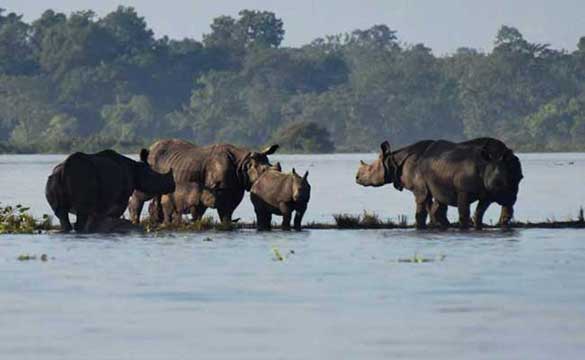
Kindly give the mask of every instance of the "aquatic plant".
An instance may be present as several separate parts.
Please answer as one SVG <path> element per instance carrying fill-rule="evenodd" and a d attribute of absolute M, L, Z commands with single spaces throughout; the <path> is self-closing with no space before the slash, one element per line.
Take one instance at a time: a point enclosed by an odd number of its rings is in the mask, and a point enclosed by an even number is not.
<path fill-rule="evenodd" d="M 384 228 L 387 229 L 399 227 L 407 227 L 406 222 L 406 216 L 402 219 L 399 217 L 404 223 L 397 224 L 393 221 L 389 219 L 384 221 L 375 213 L 364 210 L 362 215 L 341 214 L 335 214 L 333 215 L 337 228 L 342 229 L 380 229 Z"/>
<path fill-rule="evenodd" d="M 359 228 L 360 223 L 360 219 L 361 220 L 359 215 L 343 214 L 334 214 L 333 217 L 338 228 L 344 229 L 353 228 Z"/>
<path fill-rule="evenodd" d="M 22 261 L 26 261 L 37 260 L 37 256 L 36 255 L 22 254 L 17 257 L 17 260 Z M 42 254 L 39 258 L 40 261 L 44 262 L 48 261 L 49 258 L 48 258 L 47 254 Z"/>
<path fill-rule="evenodd" d="M 43 230 L 48 230 L 52 227 L 50 215 L 43 215 L 42 220 L 36 220 L 28 211 L 31 209 L 20 204 L 13 206 L 0 206 L 0 234 L 29 234 L 42 231 Z"/>
<path fill-rule="evenodd" d="M 434 258 L 423 257 L 421 256 L 417 253 L 416 252 L 412 258 L 399 258 L 398 261 L 400 263 L 420 263 L 439 262 L 443 262 L 446 257 L 446 255 L 440 255 Z"/>
<path fill-rule="evenodd" d="M 374 228 L 379 227 L 382 223 L 382 222 L 376 213 L 371 212 L 367 212 L 365 209 L 362 215 L 360 223 L 364 226 L 366 227 L 370 227 Z"/>

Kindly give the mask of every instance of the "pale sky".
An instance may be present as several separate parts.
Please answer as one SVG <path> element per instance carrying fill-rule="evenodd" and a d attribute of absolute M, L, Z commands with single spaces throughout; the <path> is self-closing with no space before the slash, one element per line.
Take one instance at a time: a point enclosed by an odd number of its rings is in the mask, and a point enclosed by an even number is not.
<path fill-rule="evenodd" d="M 0 7 L 25 15 L 27 21 L 35 19 L 48 8 L 68 13 L 75 10 L 91 9 L 101 16 L 115 9 L 118 5 L 133 6 L 147 21 L 158 37 L 166 35 L 172 38 L 190 37 L 200 40 L 203 33 L 207 33 L 212 19 L 220 15 L 235 15 L 242 9 L 270 10 L 283 19 L 286 31 L 284 46 L 298 46 L 325 35 L 351 31 L 357 28 L 365 29 L 375 24 L 385 24 L 397 31 L 400 40 L 409 43 L 423 43 L 432 48 L 437 55 L 453 51 L 459 47 L 464 46 L 487 50 L 491 49 L 498 28 L 502 25 L 516 26 L 530 42 L 551 43 L 553 48 L 574 50 L 580 36 L 585 36 L 585 0 L 385 0 L 239 0 L 164 0 L 160 1 L 152 0 L 1 0 Z"/>

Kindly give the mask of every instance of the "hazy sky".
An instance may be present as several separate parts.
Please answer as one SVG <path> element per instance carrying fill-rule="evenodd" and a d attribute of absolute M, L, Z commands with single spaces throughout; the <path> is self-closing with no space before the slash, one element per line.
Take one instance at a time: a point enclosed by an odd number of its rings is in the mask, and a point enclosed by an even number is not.
<path fill-rule="evenodd" d="M 157 36 L 167 35 L 172 38 L 192 37 L 200 40 L 202 34 L 208 32 L 211 20 L 220 15 L 236 15 L 240 9 L 257 9 L 274 11 L 284 21 L 286 33 L 284 45 L 292 46 L 304 45 L 319 36 L 350 31 L 357 28 L 365 28 L 382 23 L 397 31 L 400 40 L 410 43 L 422 42 L 433 49 L 436 54 L 454 51 L 457 47 L 466 46 L 487 50 L 491 49 L 498 28 L 504 24 L 517 27 L 530 42 L 550 43 L 555 48 L 575 49 L 578 38 L 585 35 L 585 0 L 385 0 L 222 0 L 92 0 L 1 0 L 0 7 L 23 14 L 27 21 L 37 18 L 48 7 L 68 13 L 74 10 L 92 9 L 101 16 L 113 10 L 119 5 L 133 6 L 144 17 Z"/>

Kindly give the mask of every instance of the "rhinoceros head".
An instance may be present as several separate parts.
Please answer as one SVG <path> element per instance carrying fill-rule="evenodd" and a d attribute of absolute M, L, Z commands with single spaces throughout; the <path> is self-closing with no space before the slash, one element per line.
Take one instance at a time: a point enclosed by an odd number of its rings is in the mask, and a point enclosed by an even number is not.
<path fill-rule="evenodd" d="M 267 156 L 276 152 L 280 145 L 272 145 L 257 153 L 256 151 L 248 153 L 238 166 L 238 175 L 245 189 L 249 190 L 254 183 L 265 171 L 276 168 L 270 162 Z"/>
<path fill-rule="evenodd" d="M 517 156 L 510 150 L 504 152 L 499 154 L 493 154 L 483 149 L 481 151 L 481 156 L 485 162 L 484 174 L 483 179 L 485 188 L 492 193 L 497 194 L 507 193 L 516 195 L 518 191 L 518 187 L 520 182 L 523 177 L 520 162 Z"/>
<path fill-rule="evenodd" d="M 311 187 L 308 181 L 308 170 L 302 177 L 297 174 L 295 169 L 293 168 L 291 174 L 293 178 L 292 187 L 292 197 L 295 202 L 302 203 L 308 203 L 310 197 Z"/>
<path fill-rule="evenodd" d="M 149 194 L 167 194 L 175 191 L 175 182 L 172 168 L 171 170 L 165 174 L 158 173 L 151 168 L 147 161 L 149 153 L 147 149 L 142 149 L 140 154 L 141 162 L 137 163 L 134 176 L 135 182 L 135 188 L 140 191 Z"/>
<path fill-rule="evenodd" d="M 400 168 L 395 159 L 388 141 L 384 141 L 380 146 L 380 153 L 377 159 L 370 164 L 368 164 L 361 160 L 356 176 L 356 183 L 363 186 L 372 186 L 377 187 L 394 182 L 396 187 L 401 191 L 401 186 L 399 182 L 399 168 Z"/>

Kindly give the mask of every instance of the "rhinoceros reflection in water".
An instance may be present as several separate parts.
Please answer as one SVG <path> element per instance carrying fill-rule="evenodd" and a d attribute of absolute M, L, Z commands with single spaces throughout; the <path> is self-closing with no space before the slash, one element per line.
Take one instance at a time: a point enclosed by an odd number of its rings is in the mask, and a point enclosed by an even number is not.
<path fill-rule="evenodd" d="M 60 222 L 62 231 L 69 232 L 73 228 L 69 219 L 69 213 L 78 215 L 75 227 L 76 232 L 90 232 L 111 231 L 115 228 L 123 228 L 123 221 L 119 219 L 127 208 L 129 197 L 135 189 L 149 193 L 162 194 L 171 192 L 175 190 L 175 185 L 172 170 L 165 174 L 161 174 L 152 170 L 146 161 L 149 152 L 143 148 L 141 152 L 141 162 L 134 161 L 112 150 L 105 150 L 95 154 L 73 153 L 65 161 L 54 168 L 53 172 L 48 178 L 45 190 L 47 200 Z"/>

